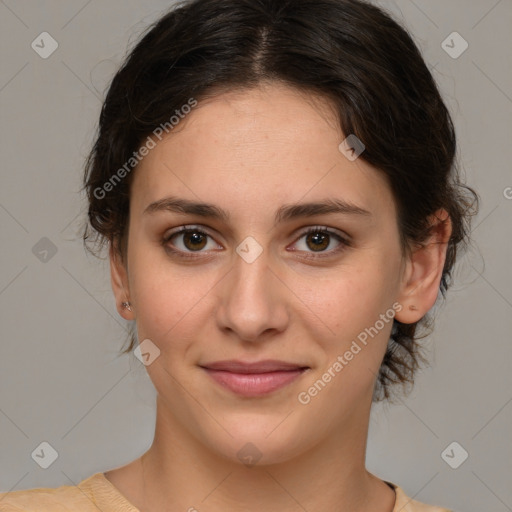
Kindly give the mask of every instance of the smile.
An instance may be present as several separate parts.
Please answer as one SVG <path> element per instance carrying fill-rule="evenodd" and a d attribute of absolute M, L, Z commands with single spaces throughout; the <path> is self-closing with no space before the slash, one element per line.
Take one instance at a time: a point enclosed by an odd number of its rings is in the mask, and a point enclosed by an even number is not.
<path fill-rule="evenodd" d="M 265 361 L 258 363 L 244 363 L 237 361 L 225 361 L 201 366 L 216 383 L 238 395 L 249 397 L 256 397 L 268 394 L 284 387 L 299 378 L 308 368 L 303 366 L 277 361 Z"/>

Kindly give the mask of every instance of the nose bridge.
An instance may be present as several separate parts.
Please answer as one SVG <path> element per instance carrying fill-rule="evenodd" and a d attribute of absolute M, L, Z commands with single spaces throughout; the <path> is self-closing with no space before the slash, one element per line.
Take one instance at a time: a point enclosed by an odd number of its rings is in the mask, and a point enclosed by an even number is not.
<path fill-rule="evenodd" d="M 286 308 L 283 302 L 282 291 L 278 290 L 281 285 L 271 269 L 270 253 L 249 237 L 237 247 L 233 269 L 224 285 L 223 290 L 221 313 L 219 320 L 224 328 L 229 328 L 237 333 L 239 337 L 249 340 L 256 340 L 261 333 L 270 329 L 282 330 L 286 322 Z"/>

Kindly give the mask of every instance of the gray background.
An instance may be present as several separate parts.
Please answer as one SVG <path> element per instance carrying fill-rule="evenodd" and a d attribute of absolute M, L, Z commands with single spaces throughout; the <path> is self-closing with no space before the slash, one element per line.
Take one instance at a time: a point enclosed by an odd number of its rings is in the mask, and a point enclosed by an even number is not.
<path fill-rule="evenodd" d="M 2 333 L 0 367 L 0 491 L 73 484 L 94 473 L 124 464 L 142 454 L 151 444 L 154 425 L 154 390 L 142 364 L 133 355 L 118 357 L 128 327 L 116 312 L 106 263 L 85 254 L 79 233 L 86 206 L 79 193 L 83 162 L 93 140 L 105 86 L 129 45 L 135 42 L 142 30 L 172 4 L 168 1 L 46 1 L 0 0 L 1 73 L 0 77 L 1 157 L 0 223 L 1 227 L 0 308 Z M 475 248 L 460 260 L 456 275 L 458 280 L 443 307 L 438 309 L 436 331 L 426 342 L 433 365 L 419 375 L 413 393 L 395 406 L 377 405 L 372 413 L 367 467 L 381 478 L 397 483 L 418 500 L 448 506 L 464 512 L 512 511 L 512 382 L 511 378 L 512 284 L 512 222 L 512 186 L 511 159 L 512 69 L 510 56 L 512 16 L 511 0 L 380 1 L 407 26 L 420 46 L 454 116 L 459 139 L 459 156 L 469 184 L 477 189 L 482 197 L 481 210 L 474 224 Z M 58 459 L 46 470 L 38 466 L 30 456 L 42 441 L 48 441 L 58 452 Z M 30 46 L 42 31 L 48 31 L 60 46 L 48 59 L 42 59 Z M 457 469 L 452 469 L 440 455 L 452 441 L 457 441 L 470 455 Z M 455 30 L 469 43 L 469 48 L 455 60 L 440 45 Z M 32 248 L 45 236 L 58 250 L 45 256 Z M 457 448 L 451 460 L 461 457 Z"/>

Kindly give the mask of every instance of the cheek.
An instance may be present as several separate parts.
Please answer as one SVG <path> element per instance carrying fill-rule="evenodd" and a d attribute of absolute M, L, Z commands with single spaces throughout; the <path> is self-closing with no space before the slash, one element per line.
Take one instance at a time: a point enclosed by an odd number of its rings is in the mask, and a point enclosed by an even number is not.
<path fill-rule="evenodd" d="M 178 349 L 183 340 L 189 337 L 187 331 L 192 330 L 197 323 L 192 321 L 200 312 L 206 302 L 205 291 L 212 286 L 200 287 L 205 281 L 188 280 L 186 284 L 180 279 L 172 279 L 165 275 L 155 276 L 155 280 L 147 275 L 136 287 L 137 313 L 137 326 L 139 334 L 139 339 L 149 338 L 163 350 L 167 350 L 170 346 L 171 339 L 174 350 Z"/>
<path fill-rule="evenodd" d="M 163 249 L 140 245 L 140 250 L 135 245 L 130 258 L 130 292 L 136 305 L 137 327 L 140 341 L 149 337 L 162 350 L 166 349 L 167 341 L 172 338 L 177 344 L 181 338 L 179 334 L 186 325 L 187 318 L 191 316 L 201 304 L 200 300 L 211 287 L 208 282 L 212 279 L 195 271 L 192 267 L 186 272 L 179 270 L 169 262 Z"/>
<path fill-rule="evenodd" d="M 399 267 L 396 258 L 390 253 L 384 258 L 382 253 L 365 259 L 361 258 L 356 264 L 340 269 L 335 279 L 331 279 L 329 284 L 316 289 L 316 294 L 309 293 L 311 300 L 311 307 L 335 334 L 330 336 L 321 335 L 319 330 L 316 336 L 321 353 L 318 360 L 322 362 L 318 369 L 308 382 L 312 387 L 311 392 L 321 394 L 323 398 L 316 400 L 319 407 L 321 403 L 338 403 L 340 411 L 352 407 L 353 401 L 372 392 L 375 377 L 378 373 L 388 342 L 396 311 L 394 307 Z"/>
<path fill-rule="evenodd" d="M 353 265 L 349 267 L 342 268 L 329 279 L 318 286 L 303 291 L 304 296 L 308 298 L 311 307 L 325 325 L 329 326 L 338 338 L 344 340 L 351 339 L 359 334 L 363 330 L 372 325 L 392 306 L 396 292 L 396 279 L 389 279 L 397 270 L 393 269 L 378 259 L 373 259 L 367 264 Z"/>
<path fill-rule="evenodd" d="M 213 334 L 215 320 L 214 316 L 216 293 L 227 269 L 210 265 L 179 265 L 169 259 L 164 250 L 147 247 L 145 251 L 134 249 L 130 265 L 131 276 L 130 291 L 136 305 L 136 322 L 139 341 L 150 339 L 160 350 L 160 363 L 174 375 L 180 375 L 188 366 L 185 362 L 196 361 L 201 352 L 203 341 Z M 155 370 L 152 364 L 146 368 L 152 378 L 156 378 Z"/>
<path fill-rule="evenodd" d="M 317 351 L 319 366 L 306 382 L 297 398 L 301 406 L 306 405 L 305 411 L 312 416 L 319 415 L 326 417 L 324 408 L 329 407 L 332 422 L 344 421 L 347 411 L 356 409 L 361 400 L 371 397 L 373 386 L 387 346 L 395 312 L 393 294 L 393 289 L 390 283 L 383 279 L 382 269 L 376 264 L 373 270 L 365 267 L 364 273 L 353 269 L 347 277 L 340 276 L 338 280 L 332 282 L 326 294 L 317 293 L 312 299 L 320 317 L 334 332 L 334 336 L 320 335 L 320 330 L 315 335 L 319 352 Z"/>

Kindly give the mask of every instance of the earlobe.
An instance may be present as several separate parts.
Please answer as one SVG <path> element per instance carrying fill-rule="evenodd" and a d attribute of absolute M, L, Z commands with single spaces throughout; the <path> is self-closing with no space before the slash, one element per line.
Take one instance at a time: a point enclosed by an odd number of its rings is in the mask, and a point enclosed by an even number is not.
<path fill-rule="evenodd" d="M 410 324 L 418 321 L 432 308 L 436 301 L 442 276 L 448 245 L 451 235 L 452 228 L 450 218 L 446 210 L 441 209 L 429 218 L 430 224 L 430 234 L 427 240 L 415 248 L 411 249 L 403 276 L 402 289 L 398 300 L 403 305 L 403 309 L 396 315 L 396 319 L 403 323 Z"/>
<path fill-rule="evenodd" d="M 111 277 L 111 284 L 115 299 L 118 312 L 125 320 L 131 320 L 134 318 L 132 304 L 128 301 L 130 300 L 127 274 L 125 265 L 121 259 L 120 255 L 111 242 L 109 245 L 109 253 Z M 126 303 L 130 305 L 130 307 L 126 307 Z"/>

